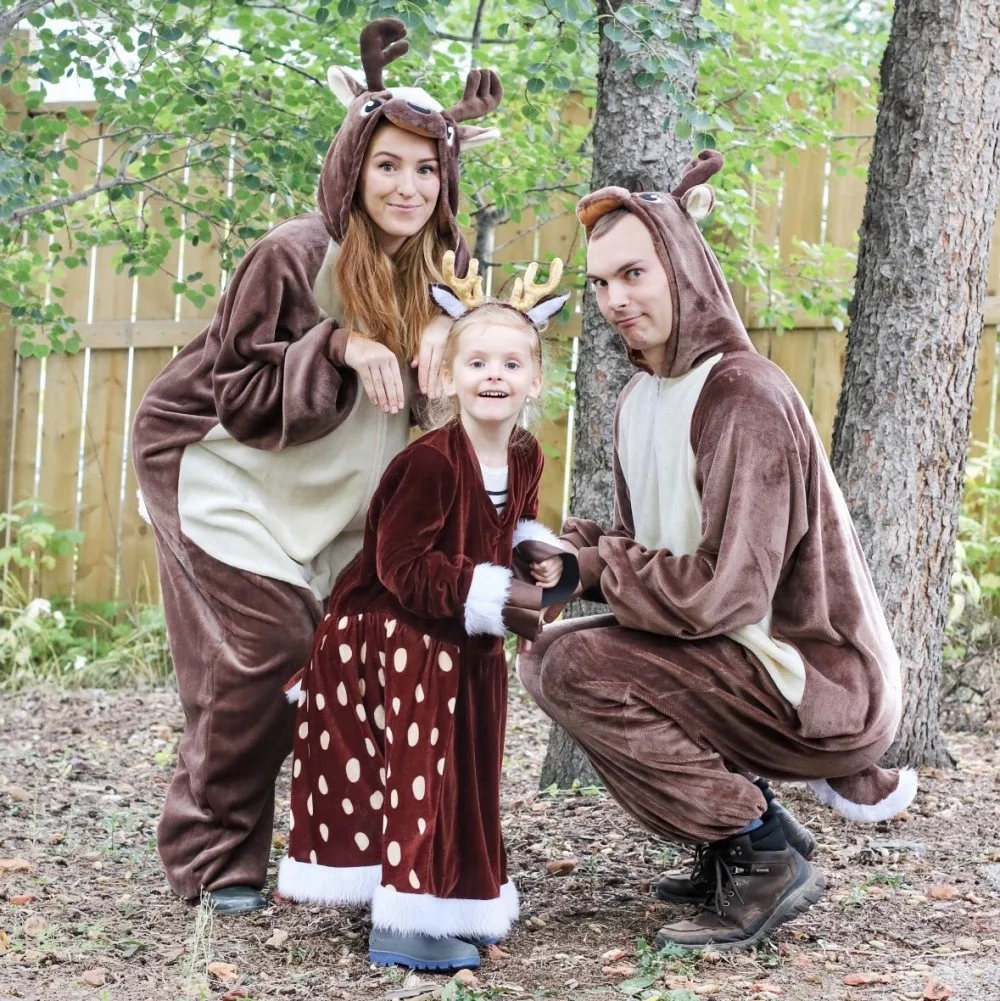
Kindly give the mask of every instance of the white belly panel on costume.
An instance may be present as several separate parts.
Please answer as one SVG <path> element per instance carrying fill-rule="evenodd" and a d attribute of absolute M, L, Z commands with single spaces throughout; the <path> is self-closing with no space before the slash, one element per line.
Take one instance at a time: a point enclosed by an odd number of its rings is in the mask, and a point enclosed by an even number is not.
<path fill-rule="evenodd" d="M 690 440 L 692 415 L 712 368 L 724 356 L 717 354 L 683 376 L 671 380 L 648 375 L 637 382 L 623 404 L 619 424 L 618 447 L 619 461 L 629 490 L 636 540 L 648 550 L 663 549 L 676 556 L 692 555 L 697 549 L 701 538 L 702 500 L 696 484 L 696 459 Z M 771 611 L 760 622 L 733 630 L 725 635 L 753 653 L 761 662 L 785 698 L 795 707 L 801 702 L 806 677 L 802 658 L 794 647 L 770 636 Z"/>

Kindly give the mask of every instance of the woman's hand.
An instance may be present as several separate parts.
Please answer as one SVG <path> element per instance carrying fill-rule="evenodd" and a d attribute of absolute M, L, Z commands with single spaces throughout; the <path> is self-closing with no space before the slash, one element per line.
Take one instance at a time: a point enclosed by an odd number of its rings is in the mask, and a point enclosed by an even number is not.
<path fill-rule="evenodd" d="M 537 584 L 542 587 L 552 587 L 557 584 L 562 574 L 563 565 L 561 557 L 553 556 L 542 561 L 530 564 L 530 571 Z"/>
<path fill-rule="evenodd" d="M 344 363 L 358 374 L 367 396 L 372 403 L 387 413 L 395 414 L 405 406 L 405 394 L 398 359 L 388 347 L 355 332 L 350 332 L 344 354 Z"/>
<path fill-rule="evenodd" d="M 411 366 L 418 369 L 418 385 L 421 392 L 433 400 L 442 396 L 443 386 L 441 371 L 448 335 L 453 321 L 449 317 L 442 314 L 431 320 L 422 332 L 417 358 L 412 359 Z"/>

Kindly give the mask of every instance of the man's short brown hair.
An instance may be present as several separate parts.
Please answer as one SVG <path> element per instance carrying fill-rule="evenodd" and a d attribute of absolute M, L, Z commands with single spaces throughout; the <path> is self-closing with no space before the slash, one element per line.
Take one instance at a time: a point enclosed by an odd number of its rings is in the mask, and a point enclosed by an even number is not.
<path fill-rule="evenodd" d="M 587 240 L 593 240 L 601 237 L 605 235 L 624 218 L 633 214 L 623 207 L 618 207 L 600 217 L 591 229 Z"/>

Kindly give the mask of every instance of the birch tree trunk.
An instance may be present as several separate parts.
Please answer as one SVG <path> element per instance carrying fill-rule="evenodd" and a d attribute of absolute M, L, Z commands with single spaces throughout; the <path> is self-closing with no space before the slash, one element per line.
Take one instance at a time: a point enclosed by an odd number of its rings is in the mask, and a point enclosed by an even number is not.
<path fill-rule="evenodd" d="M 855 296 L 851 308 L 844 384 L 835 423 L 832 462 L 859 533 L 904 667 L 904 711 L 900 734 L 889 756 L 892 763 L 941 764 L 947 756 L 938 725 L 940 661 L 969 433 L 978 349 L 982 332 L 990 241 L 1000 194 L 1000 0 L 897 0 L 888 45 L 881 68 L 881 95 L 861 233 Z"/>

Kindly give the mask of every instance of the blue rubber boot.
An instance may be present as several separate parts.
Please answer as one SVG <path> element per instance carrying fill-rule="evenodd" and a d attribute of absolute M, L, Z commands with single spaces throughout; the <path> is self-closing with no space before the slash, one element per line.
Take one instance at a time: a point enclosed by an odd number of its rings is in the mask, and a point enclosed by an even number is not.
<path fill-rule="evenodd" d="M 381 966 L 401 965 L 412 969 L 443 972 L 452 972 L 462 969 L 474 969 L 480 966 L 479 950 L 472 944 L 457 938 L 436 938 L 425 935 L 405 935 L 373 927 L 369 939 L 369 957 L 372 963 Z"/>

